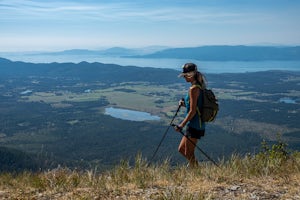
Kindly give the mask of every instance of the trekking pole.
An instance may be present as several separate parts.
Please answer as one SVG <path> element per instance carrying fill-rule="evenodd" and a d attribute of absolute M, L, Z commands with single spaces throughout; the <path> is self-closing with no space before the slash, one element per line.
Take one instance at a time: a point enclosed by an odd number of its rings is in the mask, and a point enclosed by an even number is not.
<path fill-rule="evenodd" d="M 177 115 L 181 107 L 181 104 L 180 104 L 177 109 L 177 110 L 172 119 L 165 132 L 162 138 L 159 143 L 159 144 L 156 149 L 151 158 L 149 163 L 151 163 L 153 160 L 158 150 L 166 136 L 167 133 L 169 129 L 173 123 L 173 122 Z"/>
<path fill-rule="evenodd" d="M 183 130 L 181 128 L 179 132 L 191 142 L 203 155 L 215 165 L 218 167 L 219 167 L 217 163 L 211 158 L 195 143 L 181 131 Z M 171 126 L 176 127 L 176 126 L 178 127 L 177 125 L 173 124 L 171 124 Z"/>

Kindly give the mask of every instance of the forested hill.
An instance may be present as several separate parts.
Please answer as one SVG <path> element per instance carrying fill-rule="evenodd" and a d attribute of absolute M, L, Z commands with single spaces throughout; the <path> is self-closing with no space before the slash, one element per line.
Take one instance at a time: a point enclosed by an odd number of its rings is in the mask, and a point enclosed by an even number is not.
<path fill-rule="evenodd" d="M 260 46 L 203 46 L 201 47 L 177 48 L 173 48 L 167 49 L 151 54 L 145 55 L 139 57 L 148 58 L 166 58 L 189 59 L 205 60 L 214 61 L 252 61 L 275 60 L 300 60 L 300 46 L 290 47 L 282 47 Z"/>
<path fill-rule="evenodd" d="M 0 58 L 0 77 L 21 76 L 34 76 L 55 77 L 66 78 L 79 79 L 83 81 L 91 81 L 100 80 L 106 83 L 114 83 L 127 82 L 144 81 L 152 83 L 167 84 L 179 81 L 175 78 L 180 72 L 170 69 L 144 68 L 133 66 L 123 66 L 112 64 L 106 64 L 95 62 L 96 63 L 81 62 L 77 64 L 73 63 L 48 63 L 39 64 L 20 62 L 13 62 L 4 58 Z"/>

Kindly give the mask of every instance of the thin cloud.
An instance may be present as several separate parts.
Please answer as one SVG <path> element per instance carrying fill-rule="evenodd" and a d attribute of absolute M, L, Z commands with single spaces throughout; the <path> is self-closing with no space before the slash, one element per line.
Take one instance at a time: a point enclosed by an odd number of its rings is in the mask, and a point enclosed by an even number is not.
<path fill-rule="evenodd" d="M 48 2 L 26 1 L 22 1 L 20 4 L 20 1 L 3 1 L 0 5 L 0 9 L 1 13 L 0 16 L 4 15 L 4 14 L 13 16 L 16 12 L 19 16 L 25 17 L 29 19 L 33 19 L 37 16 L 39 16 L 43 19 L 59 18 L 60 17 L 62 18 L 66 16 L 73 16 L 80 17 L 81 15 L 93 13 L 102 12 L 108 10 L 114 9 L 114 5 L 90 5 L 68 2 Z"/>
<path fill-rule="evenodd" d="M 277 3 L 267 4 L 267 0 L 254 0 L 244 5 L 238 1 L 219 1 L 191 0 L 187 1 L 177 0 L 154 0 L 150 1 L 130 0 L 90 0 L 86 1 L 74 0 L 0 0 L 0 41 L 2 49 L 20 46 L 36 48 L 40 45 L 42 49 L 48 46 L 69 44 L 81 46 L 88 45 L 92 46 L 105 44 L 147 45 L 147 44 L 172 45 L 178 44 L 183 45 L 198 43 L 227 43 L 257 43 L 262 42 L 285 43 L 299 42 L 299 8 L 299 4 L 293 3 Z M 194 30 L 189 32 L 186 38 L 186 30 Z M 76 38 L 68 42 L 71 37 Z M 31 41 L 27 46 L 27 41 Z M 38 40 L 39 36 L 43 37 Z"/>
<path fill-rule="evenodd" d="M 125 21 L 123 20 L 134 21 L 173 22 L 196 23 L 215 23 L 219 22 L 226 23 L 226 22 L 231 23 L 237 19 L 250 18 L 243 13 L 231 11 L 222 11 L 218 8 L 210 7 L 193 7 L 195 8 L 187 7 L 163 7 L 161 8 L 138 5 L 130 3 L 112 3 L 108 4 L 98 3 L 92 3 L 88 4 L 84 3 L 66 2 L 41 2 L 25 0 L 26 1 L 10 1 L 4 0 L 0 5 L 1 17 L 2 19 L 9 18 L 22 20 L 27 19 L 39 20 L 56 19 L 68 20 L 85 19 L 101 21 Z"/>

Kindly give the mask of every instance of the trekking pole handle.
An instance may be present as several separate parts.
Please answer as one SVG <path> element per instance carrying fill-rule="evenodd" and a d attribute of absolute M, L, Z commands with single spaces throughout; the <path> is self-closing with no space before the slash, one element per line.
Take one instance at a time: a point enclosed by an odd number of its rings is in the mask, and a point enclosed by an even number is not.
<path fill-rule="evenodd" d="M 175 127 L 181 132 L 183 128 L 178 126 L 179 125 L 173 124 L 170 125 L 174 127 Z"/>
<path fill-rule="evenodd" d="M 179 106 L 182 107 L 180 106 L 184 106 L 185 103 L 184 98 L 181 98 L 179 102 Z"/>

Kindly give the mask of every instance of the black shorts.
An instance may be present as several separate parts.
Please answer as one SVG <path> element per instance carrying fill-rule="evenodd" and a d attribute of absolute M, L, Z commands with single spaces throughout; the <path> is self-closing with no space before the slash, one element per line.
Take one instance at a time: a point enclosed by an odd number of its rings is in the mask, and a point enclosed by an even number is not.
<path fill-rule="evenodd" d="M 200 130 L 187 126 L 185 136 L 187 136 L 189 138 L 194 138 L 199 139 L 204 136 L 205 132 L 205 130 Z"/>

